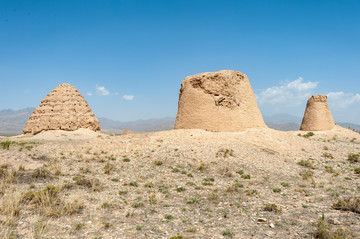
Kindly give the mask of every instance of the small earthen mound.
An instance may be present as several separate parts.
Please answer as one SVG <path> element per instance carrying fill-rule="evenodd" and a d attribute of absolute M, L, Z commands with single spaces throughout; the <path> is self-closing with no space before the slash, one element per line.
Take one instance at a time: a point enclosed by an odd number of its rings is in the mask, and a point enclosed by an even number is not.
<path fill-rule="evenodd" d="M 186 77 L 182 83 L 179 96 L 178 111 L 174 129 L 203 129 L 211 131 L 242 131 L 248 128 L 266 127 L 258 106 L 250 83 L 246 75 L 237 71 L 224 70 L 217 72 L 212 72 L 202 73 Z"/>
<path fill-rule="evenodd" d="M 35 135 L 43 131 L 52 130 L 60 130 L 73 131 L 81 128 L 88 129 L 95 131 L 100 131 L 100 124 L 84 98 L 75 87 L 69 84 L 60 84 L 46 96 L 41 102 L 38 108 L 36 108 L 23 129 L 23 133 Z"/>
<path fill-rule="evenodd" d="M 306 108 L 300 129 L 304 131 L 322 131 L 331 130 L 335 125 L 334 121 L 327 102 L 327 96 L 323 95 L 314 95 L 308 99 Z"/>

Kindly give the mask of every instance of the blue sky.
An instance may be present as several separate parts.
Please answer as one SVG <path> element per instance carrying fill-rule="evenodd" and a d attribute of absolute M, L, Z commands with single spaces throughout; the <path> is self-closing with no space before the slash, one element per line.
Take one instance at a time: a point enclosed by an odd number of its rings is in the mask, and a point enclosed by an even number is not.
<path fill-rule="evenodd" d="M 283 113 L 302 116 L 307 98 L 313 94 L 325 94 L 329 96 L 329 105 L 336 121 L 360 123 L 360 1 L 354 0 L 332 1 L 261 0 L 233 1 L 191 0 L 165 1 L 55 0 L 51 1 L 25 0 L 0 0 L 0 109 L 18 109 L 38 106 L 43 97 L 59 84 L 70 83 L 80 90 L 97 116 L 123 121 L 176 116 L 178 96 L 181 82 L 186 76 L 204 72 L 228 69 L 240 71 L 248 75 L 263 114 L 268 115 Z"/>

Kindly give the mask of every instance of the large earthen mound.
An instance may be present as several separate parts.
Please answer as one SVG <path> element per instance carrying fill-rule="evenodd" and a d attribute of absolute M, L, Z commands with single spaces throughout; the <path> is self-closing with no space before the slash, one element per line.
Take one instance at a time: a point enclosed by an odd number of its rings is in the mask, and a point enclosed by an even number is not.
<path fill-rule="evenodd" d="M 242 131 L 248 128 L 266 127 L 259 109 L 250 83 L 246 75 L 238 71 L 222 70 L 223 71 L 202 73 L 186 77 L 182 83 L 179 96 L 178 111 L 174 129 L 203 129 L 211 131 Z"/>
<path fill-rule="evenodd" d="M 60 84 L 44 98 L 38 108 L 36 108 L 23 129 L 23 134 L 37 134 L 43 131 L 52 130 L 60 130 L 73 131 L 82 128 L 89 129 L 95 131 L 100 130 L 100 124 L 84 98 L 75 87 L 69 84 Z"/>
<path fill-rule="evenodd" d="M 335 125 L 334 121 L 327 102 L 327 96 L 323 95 L 314 95 L 308 99 L 306 108 L 300 129 L 304 131 L 322 131 L 331 130 Z"/>

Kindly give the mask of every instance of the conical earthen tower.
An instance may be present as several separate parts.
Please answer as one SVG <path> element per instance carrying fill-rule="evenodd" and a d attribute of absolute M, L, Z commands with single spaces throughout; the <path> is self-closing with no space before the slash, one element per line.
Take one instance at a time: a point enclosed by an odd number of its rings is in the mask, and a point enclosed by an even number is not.
<path fill-rule="evenodd" d="M 300 129 L 304 131 L 322 131 L 331 130 L 335 125 L 334 121 L 327 102 L 327 96 L 323 95 L 313 95 L 308 99 L 306 108 Z"/>
<path fill-rule="evenodd" d="M 44 98 L 38 108 L 36 108 L 23 129 L 23 134 L 35 134 L 49 130 L 63 130 L 72 131 L 80 128 L 84 128 L 96 131 L 100 130 L 100 124 L 84 98 L 75 87 L 69 84 L 60 84 Z"/>
<path fill-rule="evenodd" d="M 246 75 L 238 71 L 224 70 L 213 72 L 202 73 L 186 77 L 181 84 L 178 106 L 178 111 L 174 129 L 203 129 L 211 131 L 242 131 L 248 128 L 266 127 L 258 106 L 250 83 Z"/>

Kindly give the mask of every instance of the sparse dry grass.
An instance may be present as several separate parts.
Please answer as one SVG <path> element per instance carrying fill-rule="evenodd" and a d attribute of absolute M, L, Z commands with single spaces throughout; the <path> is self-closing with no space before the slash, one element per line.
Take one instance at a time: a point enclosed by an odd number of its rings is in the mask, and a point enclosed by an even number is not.
<path fill-rule="evenodd" d="M 161 237 L 170 238 L 295 238 L 299 235 L 316 235 L 320 238 L 348 238 L 349 230 L 354 238 L 360 234 L 360 228 L 357 221 L 357 204 L 354 195 L 360 191 L 356 169 L 360 166 L 356 160 L 346 163 L 347 153 L 360 151 L 356 144 L 350 142 L 351 136 L 336 132 L 336 141 L 331 141 L 335 134 L 316 133 L 309 141 L 292 134 L 267 130 L 242 133 L 213 133 L 202 131 L 185 131 L 163 132 L 145 135 L 105 136 L 84 140 L 45 141 L 40 144 L 21 144 L 16 141 L 10 145 L 9 150 L 0 149 L 1 153 L 14 159 L 0 164 L 0 234 L 7 238 L 82 238 L 108 238 L 123 235 L 130 238 Z M 311 223 L 318 220 L 319 213 L 325 215 L 325 226 Z M 330 226 L 327 220 L 328 214 L 342 225 Z M 333 209 L 352 211 L 346 218 L 339 216 L 341 212 Z M 324 157 L 323 150 L 328 150 L 334 157 Z M 33 146 L 28 151 L 24 146 Z M 260 218 L 267 222 L 258 222 Z"/>
<path fill-rule="evenodd" d="M 16 224 L 17 218 L 20 214 L 20 198 L 21 200 L 20 194 L 16 192 L 14 188 L 8 191 L 8 193 L 3 196 L 1 202 L 1 207 L 0 209 L 2 217 L 0 216 L 1 223 L 2 223 L 8 226 L 15 226 Z"/>
<path fill-rule="evenodd" d="M 360 198 L 347 198 L 345 199 L 339 199 L 338 202 L 337 202 L 332 205 L 332 208 L 339 210 L 345 211 L 349 211 L 353 212 L 358 213 L 360 214 Z"/>
<path fill-rule="evenodd" d="M 59 195 L 62 189 L 60 187 L 52 186 L 48 186 L 43 189 L 38 191 L 29 191 L 23 194 L 21 199 L 21 203 L 28 204 L 32 205 L 40 211 L 40 215 L 51 217 L 59 217 L 63 215 L 71 215 L 80 212 L 80 210 L 84 208 L 84 203 L 77 199 L 73 201 L 65 201 L 61 199 Z"/>
<path fill-rule="evenodd" d="M 353 233 L 348 230 L 342 228 L 338 228 L 334 230 L 332 229 L 331 229 L 330 225 L 326 223 L 322 220 L 319 220 L 316 225 L 316 230 L 314 234 L 314 238 L 323 239 L 350 239 L 354 238 L 353 235 Z"/>

